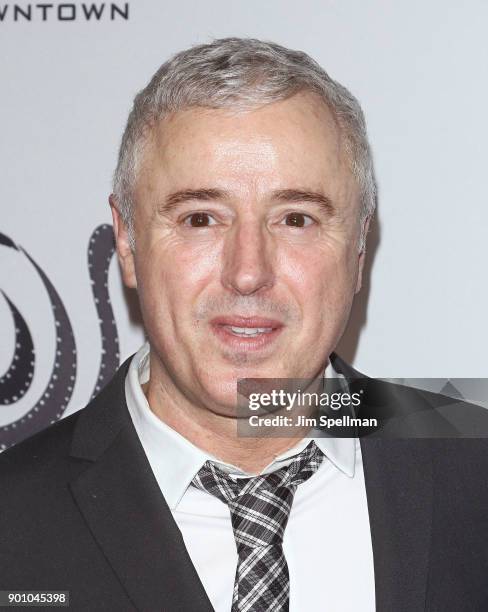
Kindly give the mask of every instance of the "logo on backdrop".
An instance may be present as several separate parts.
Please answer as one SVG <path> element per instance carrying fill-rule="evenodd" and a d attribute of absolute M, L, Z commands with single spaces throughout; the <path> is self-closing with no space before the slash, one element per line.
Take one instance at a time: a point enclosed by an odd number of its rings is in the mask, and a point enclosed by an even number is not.
<path fill-rule="evenodd" d="M 55 337 L 55 355 L 50 376 L 43 392 L 26 414 L 7 424 L 0 427 L 0 451 L 7 448 L 43 429 L 63 416 L 72 396 L 77 373 L 77 351 L 71 323 L 61 298 L 46 274 L 27 251 L 4 234 L 0 233 L 0 246 L 16 250 L 35 269 L 43 284 L 51 305 L 54 320 L 53 333 Z M 119 366 L 119 341 L 108 290 L 108 275 L 110 263 L 115 250 L 112 226 L 104 224 L 96 228 L 90 237 L 88 249 L 88 267 L 94 303 L 98 315 L 102 349 L 98 376 L 91 394 L 93 398 L 104 386 Z M 14 404 L 22 398 L 30 388 L 35 372 L 36 354 L 31 332 L 22 314 L 8 295 L 0 289 L 2 295 L 10 310 L 15 331 L 15 347 L 11 362 L 5 374 L 0 377 L 0 407 Z"/>
<path fill-rule="evenodd" d="M 74 21 L 112 21 L 122 19 L 127 21 L 129 18 L 129 3 L 61 3 L 55 5 L 51 3 L 21 4 L 0 4 L 0 22 L 7 21 L 19 22 L 30 21 L 40 22 L 51 21 L 69 22 Z"/>

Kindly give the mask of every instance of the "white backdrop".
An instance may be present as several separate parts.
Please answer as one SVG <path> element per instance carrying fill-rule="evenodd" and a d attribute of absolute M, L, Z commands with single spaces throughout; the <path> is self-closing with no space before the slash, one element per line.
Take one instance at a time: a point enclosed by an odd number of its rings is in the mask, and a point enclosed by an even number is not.
<path fill-rule="evenodd" d="M 338 351 L 369 375 L 388 377 L 488 377 L 486 314 L 488 310 L 487 264 L 488 192 L 486 187 L 488 82 L 487 1 L 459 1 L 297 0 L 180 0 L 172 4 L 153 0 L 134 0 L 128 3 L 129 18 L 111 17 L 108 2 L 99 21 L 86 21 L 80 2 L 75 2 L 76 20 L 59 21 L 55 8 L 42 21 L 42 13 L 31 4 L 32 20 L 14 19 L 14 4 L 0 2 L 0 75 L 1 89 L 0 142 L 0 232 L 29 252 L 55 286 L 70 318 L 76 345 L 78 369 L 67 412 L 83 407 L 93 390 L 100 364 L 101 340 L 87 267 L 88 239 L 97 225 L 111 222 L 107 202 L 119 141 L 133 97 L 167 56 L 187 46 L 223 36 L 249 36 L 267 39 L 308 52 L 359 98 L 366 114 L 374 152 L 380 193 L 377 225 L 370 238 L 367 286 L 354 307 L 351 326 Z M 27 413 L 45 389 L 54 366 L 55 325 L 50 303 L 38 273 L 20 251 L 0 245 L 0 287 L 21 312 L 31 333 L 36 355 L 33 382 L 23 397 L 0 406 L 0 427 Z M 141 327 L 131 322 L 116 263 L 111 261 L 109 287 L 120 343 L 121 360 L 136 350 L 143 339 Z M 7 301 L 0 296 L 0 375 L 9 369 L 15 349 L 15 328 Z M 63 16 L 75 10 L 64 8 Z"/>

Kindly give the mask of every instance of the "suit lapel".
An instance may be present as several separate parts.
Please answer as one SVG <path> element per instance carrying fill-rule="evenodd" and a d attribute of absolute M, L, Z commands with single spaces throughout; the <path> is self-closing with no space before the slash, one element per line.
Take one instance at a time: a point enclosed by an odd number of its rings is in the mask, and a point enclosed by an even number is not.
<path fill-rule="evenodd" d="M 361 443 L 374 559 L 377 612 L 424 611 L 428 573 L 433 497 L 432 458 L 429 440 L 397 440 L 361 439 Z"/>
<path fill-rule="evenodd" d="M 125 404 L 124 381 L 128 365 L 126 361 L 106 390 L 80 415 L 73 441 L 72 456 L 90 461 L 89 467 L 70 484 L 72 494 L 93 535 L 137 610 L 149 611 L 160 610 L 190 612 L 198 611 L 209 612 L 213 609 L 187 552 L 181 534 L 161 493 L 133 426 Z"/>
<path fill-rule="evenodd" d="M 433 505 L 433 481 L 432 440 L 414 438 L 420 434 L 415 428 L 410 429 L 404 421 L 398 431 L 405 437 L 410 436 L 414 439 L 388 438 L 388 434 L 381 434 L 376 438 L 360 438 L 372 542 L 375 576 L 376 612 L 407 612 L 424 610 L 427 586 Z M 381 408 L 387 410 L 386 414 L 405 416 L 416 411 L 423 416 L 430 416 L 433 412 L 423 409 L 423 398 L 391 383 L 379 386 L 344 362 L 336 355 L 331 355 L 334 367 L 352 381 L 364 380 L 366 390 L 370 385 L 370 391 L 365 398 L 366 408 L 374 417 L 376 401 L 380 400 Z M 438 414 L 435 418 L 430 431 L 437 435 L 454 431 Z M 424 421 L 422 427 L 429 426 L 429 421 Z"/>

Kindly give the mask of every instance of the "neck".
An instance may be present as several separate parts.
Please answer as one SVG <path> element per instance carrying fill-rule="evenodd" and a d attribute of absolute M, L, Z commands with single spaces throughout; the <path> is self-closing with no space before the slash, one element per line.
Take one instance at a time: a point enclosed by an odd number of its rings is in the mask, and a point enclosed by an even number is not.
<path fill-rule="evenodd" d="M 297 444 L 308 433 L 306 428 L 293 430 L 293 436 L 279 437 L 240 437 L 237 433 L 237 419 L 231 416 L 223 415 L 201 407 L 194 406 L 179 394 L 169 392 L 168 385 L 160 381 L 157 376 L 151 376 L 150 380 L 141 386 L 150 407 L 155 415 L 197 447 L 215 457 L 220 461 L 231 464 L 249 474 L 258 474 L 278 456 Z"/>

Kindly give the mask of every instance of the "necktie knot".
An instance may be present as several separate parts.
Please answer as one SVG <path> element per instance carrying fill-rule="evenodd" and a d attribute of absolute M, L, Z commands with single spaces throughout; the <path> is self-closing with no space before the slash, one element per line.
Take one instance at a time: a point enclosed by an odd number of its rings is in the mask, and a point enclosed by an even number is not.
<path fill-rule="evenodd" d="M 264 490 L 277 491 L 283 488 L 287 488 L 294 491 L 298 485 L 306 481 L 316 472 L 324 456 L 313 441 L 306 448 L 293 459 L 289 465 L 268 474 L 246 478 L 235 477 L 221 469 L 213 462 L 207 461 L 192 481 L 193 485 L 212 494 L 226 503 L 246 495 L 254 495 Z"/>

